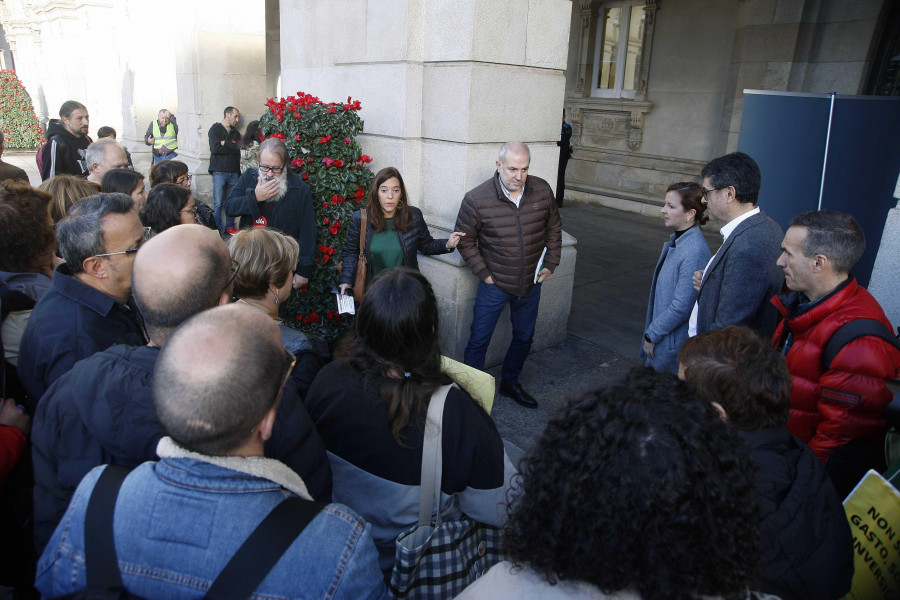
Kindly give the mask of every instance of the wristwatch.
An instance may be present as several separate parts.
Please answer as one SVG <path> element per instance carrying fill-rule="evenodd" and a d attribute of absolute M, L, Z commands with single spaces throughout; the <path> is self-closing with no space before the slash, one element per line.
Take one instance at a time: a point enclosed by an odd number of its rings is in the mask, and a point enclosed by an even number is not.
<path fill-rule="evenodd" d="M 649 343 L 653 343 L 651 339 L 648 334 L 645 333 L 644 336 L 645 341 Z"/>

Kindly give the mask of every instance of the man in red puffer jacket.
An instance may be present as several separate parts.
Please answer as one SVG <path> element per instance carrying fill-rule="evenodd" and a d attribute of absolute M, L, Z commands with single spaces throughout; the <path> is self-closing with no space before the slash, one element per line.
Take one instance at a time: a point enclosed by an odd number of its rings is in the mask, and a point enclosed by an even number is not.
<path fill-rule="evenodd" d="M 776 263 L 785 270 L 785 284 L 792 292 L 773 297 L 772 301 L 783 317 L 773 337 L 773 346 L 785 355 L 793 384 L 788 429 L 811 447 L 826 467 L 840 495 L 844 497 L 870 468 L 883 469 L 882 444 L 886 426 L 883 413 L 893 396 L 884 383 L 900 374 L 900 351 L 885 340 L 872 336 L 861 337 L 846 344 L 835 356 L 827 370 L 823 364 L 823 352 L 829 340 L 842 325 L 858 319 L 871 319 L 883 323 L 888 333 L 893 330 L 880 305 L 849 273 L 865 248 L 865 237 L 860 227 L 850 215 L 834 211 L 813 211 L 794 217 L 782 244 L 783 252 Z"/>

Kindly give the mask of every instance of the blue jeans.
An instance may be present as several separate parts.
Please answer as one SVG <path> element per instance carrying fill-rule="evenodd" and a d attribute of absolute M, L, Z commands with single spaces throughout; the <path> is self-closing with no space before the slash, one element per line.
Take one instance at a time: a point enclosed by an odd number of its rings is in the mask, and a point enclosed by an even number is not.
<path fill-rule="evenodd" d="M 220 214 L 224 209 L 224 203 L 228 195 L 238 182 L 239 177 L 238 173 L 213 172 L 214 196 L 214 202 L 213 211 L 219 233 L 223 233 L 225 229 L 234 228 L 234 219 Z"/>
<path fill-rule="evenodd" d="M 154 155 L 153 160 L 153 164 L 161 162 L 164 160 L 168 160 L 173 159 L 177 157 L 177 153 L 173 151 L 163 156 L 158 155 Z"/>
<path fill-rule="evenodd" d="M 514 386 L 517 382 L 526 358 L 532 346 L 540 298 L 541 284 L 537 284 L 524 296 L 520 297 L 503 291 L 494 284 L 488 284 L 482 281 L 479 286 L 475 301 L 470 336 L 464 355 L 464 363 L 478 369 L 483 369 L 487 350 L 494 330 L 504 307 L 510 304 L 510 318 L 512 326 L 512 339 L 503 363 L 502 374 L 502 381 Z"/>

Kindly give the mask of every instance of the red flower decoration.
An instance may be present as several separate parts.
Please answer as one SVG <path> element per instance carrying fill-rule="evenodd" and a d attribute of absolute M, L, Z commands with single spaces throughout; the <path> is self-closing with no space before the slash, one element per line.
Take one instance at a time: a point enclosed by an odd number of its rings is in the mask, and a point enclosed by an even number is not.
<path fill-rule="evenodd" d="M 309 179 L 309 175 L 307 173 L 303 173 L 302 178 L 303 180 L 307 180 Z"/>
<path fill-rule="evenodd" d="M 320 144 L 324 144 L 329 142 L 332 137 L 331 135 L 327 135 L 320 138 L 318 143 Z"/>
<path fill-rule="evenodd" d="M 366 163 L 370 163 L 374 160 L 369 156 L 364 154 L 365 155 L 361 155 L 358 161 L 365 164 Z"/>
<path fill-rule="evenodd" d="M 302 158 L 296 158 L 291 161 L 291 165 L 295 167 L 299 167 L 303 166 L 304 162 Z"/>
<path fill-rule="evenodd" d="M 338 159 L 334 161 L 333 166 L 338 167 L 342 167 L 344 166 L 344 162 L 343 161 Z"/>
<path fill-rule="evenodd" d="M 330 221 L 328 218 L 324 218 L 323 220 L 323 224 L 326 225 L 327 225 L 331 222 Z"/>

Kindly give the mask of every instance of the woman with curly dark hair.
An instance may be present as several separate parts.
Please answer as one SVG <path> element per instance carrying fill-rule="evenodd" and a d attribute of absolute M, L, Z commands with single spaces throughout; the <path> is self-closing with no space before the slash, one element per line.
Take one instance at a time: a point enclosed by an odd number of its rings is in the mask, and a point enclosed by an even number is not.
<path fill-rule="evenodd" d="M 521 480 L 522 493 L 511 508 L 503 539 L 508 562 L 498 564 L 457 598 L 562 598 L 682 600 L 700 597 L 731 598 L 762 598 L 750 591 L 760 551 L 757 508 L 752 500 L 752 463 L 739 437 L 728 427 L 711 404 L 694 397 L 685 383 L 642 366 L 631 371 L 622 382 L 603 388 L 570 402 L 550 421 L 537 446 L 523 462 Z"/>
<path fill-rule="evenodd" d="M 423 275 L 406 267 L 383 272 L 365 292 L 353 328 L 336 349 L 336 360 L 324 367 L 310 386 L 305 403 L 328 452 L 333 474 L 333 500 L 348 505 L 362 515 L 371 526 L 382 570 L 389 572 L 394 564 L 396 537 L 418 522 L 424 427 L 432 392 L 450 381 L 441 369 L 437 302 L 432 288 Z M 495 527 L 506 521 L 507 490 L 515 470 L 505 452 L 503 442 L 489 414 L 463 389 L 452 387 L 445 400 L 441 434 L 443 452 L 441 514 L 444 520 L 457 520 L 463 515 Z"/>
<path fill-rule="evenodd" d="M 152 188 L 145 206 L 140 215 L 143 225 L 149 227 L 157 234 L 171 227 L 181 224 L 190 224 L 198 222 L 198 213 L 190 190 L 176 184 L 161 184 Z"/>

